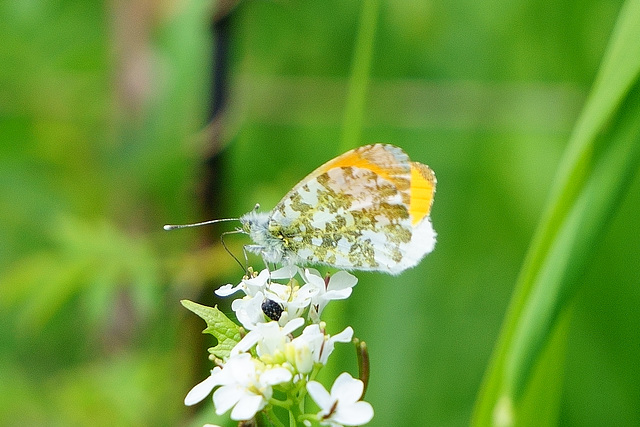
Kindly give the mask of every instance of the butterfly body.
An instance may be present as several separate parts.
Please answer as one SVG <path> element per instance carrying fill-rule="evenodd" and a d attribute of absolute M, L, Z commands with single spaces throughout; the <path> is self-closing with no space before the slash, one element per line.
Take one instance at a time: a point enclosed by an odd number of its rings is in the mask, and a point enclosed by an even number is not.
<path fill-rule="evenodd" d="M 415 265 L 434 248 L 436 235 L 429 217 L 436 181 L 433 171 L 427 166 L 410 160 L 400 148 L 386 144 L 374 144 L 354 149 L 322 165 L 297 184 L 269 213 L 252 211 L 240 217 L 243 232 L 248 233 L 255 244 L 247 246 L 248 250 L 261 255 L 268 262 L 297 264 L 324 264 L 344 269 L 378 271 L 396 274 Z"/>

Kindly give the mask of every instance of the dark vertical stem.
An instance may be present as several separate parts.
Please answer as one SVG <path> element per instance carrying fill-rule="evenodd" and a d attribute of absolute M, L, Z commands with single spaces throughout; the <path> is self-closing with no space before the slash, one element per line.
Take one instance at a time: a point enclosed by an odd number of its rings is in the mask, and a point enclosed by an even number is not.
<path fill-rule="evenodd" d="M 213 71 L 211 77 L 211 89 L 210 118 L 209 147 L 209 155 L 204 160 L 204 174 L 201 184 L 201 193 L 204 213 L 206 218 L 219 218 L 221 213 L 218 207 L 220 199 L 219 191 L 223 165 L 218 148 L 222 145 L 220 127 L 221 119 L 228 96 L 228 63 L 230 15 L 227 14 L 214 22 L 212 28 L 213 42 Z"/>

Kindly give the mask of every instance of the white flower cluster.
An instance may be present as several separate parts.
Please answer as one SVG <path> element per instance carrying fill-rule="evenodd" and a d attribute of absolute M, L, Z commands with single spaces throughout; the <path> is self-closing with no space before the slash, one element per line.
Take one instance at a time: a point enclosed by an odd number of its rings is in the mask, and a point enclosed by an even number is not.
<path fill-rule="evenodd" d="M 320 322 L 320 316 L 329 301 L 348 298 L 357 282 L 356 277 L 342 270 L 325 279 L 315 270 L 288 266 L 272 272 L 266 270 L 243 279 L 237 286 L 224 285 L 215 292 L 220 296 L 227 296 L 243 290 L 244 296 L 233 301 L 231 306 L 238 320 L 248 332 L 231 350 L 228 357 L 211 371 L 211 375 L 192 389 L 185 398 L 185 405 L 192 405 L 201 401 L 215 389 L 212 397 L 218 415 L 231 411 L 230 418 L 237 421 L 250 420 L 262 409 L 269 415 L 273 406 L 285 407 L 290 413 L 290 425 L 301 423 L 308 426 L 313 422 L 334 427 L 364 425 L 373 418 L 373 410 L 370 404 L 361 400 L 364 388 L 363 382 L 343 372 L 335 381 L 329 392 L 319 383 L 314 380 L 320 368 L 325 365 L 337 342 L 351 342 L 353 335 L 352 327 L 348 327 L 333 337 L 326 333 L 324 323 Z M 303 413 L 303 399 L 308 392 L 321 410 L 314 414 Z M 299 276 L 304 283 L 301 287 L 294 276 Z M 289 280 L 286 284 L 274 282 L 282 279 Z M 278 391 L 280 399 L 274 396 L 274 391 Z M 306 324 L 302 332 L 294 335 Z"/>

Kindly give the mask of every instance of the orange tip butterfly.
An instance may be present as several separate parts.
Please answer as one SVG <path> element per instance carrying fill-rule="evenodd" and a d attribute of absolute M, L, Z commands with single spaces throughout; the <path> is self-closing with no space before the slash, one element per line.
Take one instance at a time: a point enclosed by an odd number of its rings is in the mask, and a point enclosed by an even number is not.
<path fill-rule="evenodd" d="M 238 231 L 249 235 L 255 244 L 244 246 L 251 252 L 261 255 L 266 262 L 298 265 L 323 264 L 342 269 L 373 271 L 397 274 L 418 264 L 423 257 L 434 249 L 436 236 L 429 216 L 436 187 L 435 173 L 426 165 L 411 161 L 403 149 L 387 144 L 375 144 L 360 147 L 347 152 L 322 165 L 294 186 L 270 212 L 259 212 L 255 209 L 239 218 L 241 227 Z M 165 225 L 166 230 L 237 219 L 221 219 L 186 225 Z"/>

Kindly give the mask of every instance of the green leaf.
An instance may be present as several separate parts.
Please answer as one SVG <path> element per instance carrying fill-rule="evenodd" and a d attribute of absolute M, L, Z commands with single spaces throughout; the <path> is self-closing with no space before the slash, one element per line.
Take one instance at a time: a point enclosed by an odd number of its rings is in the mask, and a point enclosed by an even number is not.
<path fill-rule="evenodd" d="M 216 346 L 209 349 L 210 353 L 223 360 L 228 359 L 231 350 L 241 339 L 240 328 L 216 307 L 210 307 L 198 304 L 188 300 L 181 300 L 182 305 L 203 319 L 207 323 L 207 328 L 202 332 L 213 335 L 217 339 L 218 343 Z"/>
<path fill-rule="evenodd" d="M 536 425 L 555 425 L 561 392 L 558 368 L 564 356 L 567 326 L 572 298 L 580 287 L 582 277 L 612 216 L 616 211 L 640 164 L 640 37 L 640 0 L 629 0 L 623 7 L 589 99 L 576 125 L 563 160 L 559 167 L 549 205 L 531 245 L 520 275 L 502 331 L 477 401 L 473 421 L 474 425 L 527 425 L 527 420 L 535 420 Z M 540 407 L 554 408 L 540 417 Z"/>

